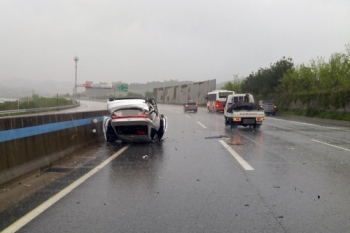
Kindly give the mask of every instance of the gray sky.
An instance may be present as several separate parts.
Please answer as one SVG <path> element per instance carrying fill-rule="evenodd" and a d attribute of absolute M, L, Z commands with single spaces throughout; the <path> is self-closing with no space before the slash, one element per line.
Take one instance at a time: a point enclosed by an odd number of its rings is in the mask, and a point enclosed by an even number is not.
<path fill-rule="evenodd" d="M 78 84 L 87 80 L 96 82 L 103 81 L 108 82 L 117 81 L 145 83 L 149 81 L 161 81 L 172 79 L 196 81 L 215 79 L 219 82 L 231 80 L 234 73 L 244 77 L 261 67 L 267 67 L 284 56 L 293 58 L 295 64 L 306 63 L 320 56 L 327 58 L 333 53 L 345 51 L 345 44 L 350 44 L 350 0 L 344 0 L 253 0 L 236 1 L 232 0 L 181 0 L 177 1 L 159 0 L 53 0 L 0 0 L 0 17 L 1 21 L 0 32 L 0 80 L 19 78 L 37 80 L 74 80 L 74 56 L 78 55 Z"/>

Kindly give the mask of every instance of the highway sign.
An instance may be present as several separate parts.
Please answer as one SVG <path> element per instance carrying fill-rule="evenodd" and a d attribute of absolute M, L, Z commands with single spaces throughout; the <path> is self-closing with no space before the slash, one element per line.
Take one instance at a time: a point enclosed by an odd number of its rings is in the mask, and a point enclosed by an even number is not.
<path fill-rule="evenodd" d="M 117 87 L 117 91 L 122 92 L 128 92 L 128 84 L 118 84 Z"/>

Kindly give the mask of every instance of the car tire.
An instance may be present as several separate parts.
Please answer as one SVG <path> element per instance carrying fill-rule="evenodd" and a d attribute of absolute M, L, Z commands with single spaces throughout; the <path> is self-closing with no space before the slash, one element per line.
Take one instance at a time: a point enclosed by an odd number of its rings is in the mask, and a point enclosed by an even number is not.
<path fill-rule="evenodd" d="M 260 129 L 260 127 L 261 125 L 256 124 L 252 126 L 254 127 L 252 128 L 256 129 Z"/>
<path fill-rule="evenodd" d="M 230 128 L 232 129 L 236 129 L 237 128 L 237 124 L 236 124 L 232 122 L 230 124 Z"/>
<path fill-rule="evenodd" d="M 106 141 L 109 142 L 116 142 L 114 141 L 118 140 L 118 136 L 115 133 L 111 125 L 109 124 L 106 131 Z"/>
<path fill-rule="evenodd" d="M 158 132 L 157 130 L 158 141 L 162 141 L 161 140 L 164 134 L 164 121 L 162 117 L 160 120 L 160 124 Z"/>

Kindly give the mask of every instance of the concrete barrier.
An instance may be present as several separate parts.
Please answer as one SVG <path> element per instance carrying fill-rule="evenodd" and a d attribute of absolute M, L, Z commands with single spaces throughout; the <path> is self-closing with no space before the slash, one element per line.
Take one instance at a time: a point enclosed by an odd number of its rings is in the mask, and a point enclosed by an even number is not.
<path fill-rule="evenodd" d="M 0 118 L 0 184 L 4 183 L 34 170 L 49 166 L 55 161 L 73 153 L 93 143 L 96 143 L 103 138 L 102 126 L 103 116 L 109 115 L 109 111 L 93 111 L 89 112 L 54 114 Z"/>

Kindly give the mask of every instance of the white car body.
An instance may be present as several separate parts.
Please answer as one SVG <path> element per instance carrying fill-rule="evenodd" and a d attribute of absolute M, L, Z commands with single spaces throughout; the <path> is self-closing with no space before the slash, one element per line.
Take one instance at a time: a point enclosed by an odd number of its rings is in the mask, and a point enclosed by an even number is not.
<path fill-rule="evenodd" d="M 110 98 L 107 103 L 107 108 L 112 115 L 109 117 L 105 117 L 103 127 L 106 141 L 111 142 L 118 140 L 125 142 L 150 142 L 154 140 L 160 141 L 167 129 L 167 118 L 158 112 L 157 106 L 153 98 L 147 100 L 140 98 L 119 98 L 121 99 Z"/>

